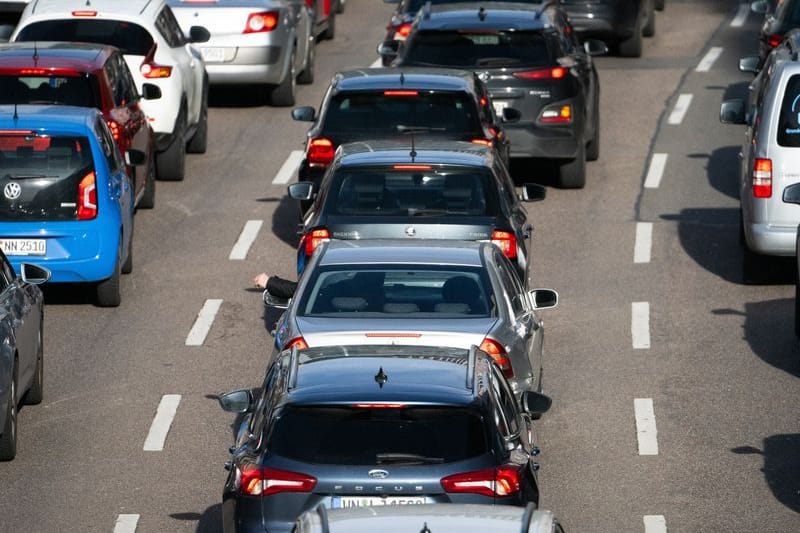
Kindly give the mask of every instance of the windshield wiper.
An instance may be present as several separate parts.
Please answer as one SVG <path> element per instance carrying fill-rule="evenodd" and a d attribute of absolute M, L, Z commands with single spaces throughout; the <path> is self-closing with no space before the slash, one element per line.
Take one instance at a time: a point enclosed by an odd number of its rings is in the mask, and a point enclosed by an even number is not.
<path fill-rule="evenodd" d="M 497 57 L 490 57 L 484 58 L 476 59 L 475 64 L 477 66 L 495 66 L 495 67 L 516 65 L 520 63 L 520 60 L 515 58 Z"/>
<path fill-rule="evenodd" d="M 399 463 L 410 464 L 439 464 L 444 462 L 444 458 L 438 457 L 428 457 L 416 454 L 400 453 L 381 453 L 376 455 L 376 464 L 386 464 L 390 463 L 395 464 Z"/>

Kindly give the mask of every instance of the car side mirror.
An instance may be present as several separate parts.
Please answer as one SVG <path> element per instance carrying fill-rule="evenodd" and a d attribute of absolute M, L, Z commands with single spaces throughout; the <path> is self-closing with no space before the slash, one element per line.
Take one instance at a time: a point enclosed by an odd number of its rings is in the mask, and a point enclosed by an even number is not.
<path fill-rule="evenodd" d="M 587 39 L 583 45 L 585 53 L 591 56 L 598 56 L 607 54 L 609 51 L 609 49 L 605 42 L 595 39 Z"/>
<path fill-rule="evenodd" d="M 788 186 L 784 188 L 783 195 L 783 202 L 788 203 L 796 204 L 800 204 L 800 183 L 796 183 Z"/>
<path fill-rule="evenodd" d="M 265 305 L 270 308 L 283 310 L 288 309 L 289 301 L 277 297 L 271 294 L 266 290 L 263 293 L 262 298 Z"/>
<path fill-rule="evenodd" d="M 556 291 L 549 289 L 537 289 L 529 291 L 530 300 L 536 310 L 555 308 L 558 304 L 558 294 Z"/>
<path fill-rule="evenodd" d="M 223 394 L 219 396 L 218 400 L 221 407 L 225 412 L 240 413 L 246 413 L 251 410 L 253 398 L 250 390 L 244 389 Z"/>
<path fill-rule="evenodd" d="M 128 166 L 132 166 L 141 165 L 146 162 L 146 156 L 144 152 L 140 150 L 131 148 L 125 151 L 125 161 Z"/>
<path fill-rule="evenodd" d="M 384 57 L 393 58 L 397 57 L 399 47 L 399 43 L 395 41 L 388 43 L 381 42 L 377 47 L 377 54 Z"/>
<path fill-rule="evenodd" d="M 730 99 L 732 100 L 727 100 L 722 103 L 720 109 L 720 122 L 727 124 L 746 124 L 745 115 L 745 105 L 743 100 L 739 99 Z"/>
<path fill-rule="evenodd" d="M 209 41 L 211 37 L 209 30 L 202 26 L 192 26 L 189 31 L 189 40 L 193 43 L 203 43 Z"/>
<path fill-rule="evenodd" d="M 522 115 L 518 109 L 508 107 L 504 107 L 502 111 L 502 118 L 503 122 L 515 122 L 519 121 Z"/>
<path fill-rule="evenodd" d="M 543 414 L 549 410 L 552 404 L 552 399 L 546 395 L 533 391 L 528 390 L 523 392 L 521 398 L 521 407 L 524 412 L 530 414 L 534 419 L 538 419 Z"/>
<path fill-rule="evenodd" d="M 294 108 L 291 113 L 292 118 L 297 121 L 313 122 L 315 119 L 315 108 L 311 106 L 299 106 L 301 107 Z"/>
<path fill-rule="evenodd" d="M 290 185 L 288 188 L 288 192 L 290 197 L 296 200 L 305 201 L 312 200 L 314 193 L 314 186 L 313 182 L 307 181 L 302 181 Z"/>
<path fill-rule="evenodd" d="M 738 67 L 741 72 L 747 72 L 755 74 L 759 73 L 759 57 L 754 55 L 752 56 L 745 56 L 740 58 L 739 62 Z"/>
<path fill-rule="evenodd" d="M 522 187 L 522 191 L 521 200 L 527 202 L 532 202 L 544 200 L 546 196 L 546 188 L 541 185 L 533 183 L 525 183 Z"/>
<path fill-rule="evenodd" d="M 154 84 L 150 83 L 144 83 L 142 86 L 142 98 L 146 100 L 153 100 L 162 98 L 162 93 L 160 87 Z"/>
<path fill-rule="evenodd" d="M 769 3 L 765 0 L 758 0 L 750 3 L 750 9 L 753 13 L 760 14 L 766 14 L 769 9 Z"/>
<path fill-rule="evenodd" d="M 26 263 L 22 263 L 20 267 L 21 277 L 24 282 L 38 285 L 47 282 L 51 276 L 51 271 L 48 269 L 34 264 Z"/>

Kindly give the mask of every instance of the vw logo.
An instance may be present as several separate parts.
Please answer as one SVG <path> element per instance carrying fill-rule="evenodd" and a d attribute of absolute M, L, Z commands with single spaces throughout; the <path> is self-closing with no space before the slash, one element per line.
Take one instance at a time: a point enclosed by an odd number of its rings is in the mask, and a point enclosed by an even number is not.
<path fill-rule="evenodd" d="M 405 234 L 410 237 L 411 237 L 415 236 L 416 232 L 415 228 L 413 226 L 409 226 L 405 228 Z"/>
<path fill-rule="evenodd" d="M 12 200 L 18 199 L 22 192 L 21 187 L 18 183 L 12 182 L 6 184 L 4 188 L 4 195 L 7 199 Z"/>
<path fill-rule="evenodd" d="M 385 470 L 379 469 L 373 469 L 368 472 L 368 474 L 371 478 L 378 479 L 384 479 L 388 477 L 389 476 L 389 472 Z"/>

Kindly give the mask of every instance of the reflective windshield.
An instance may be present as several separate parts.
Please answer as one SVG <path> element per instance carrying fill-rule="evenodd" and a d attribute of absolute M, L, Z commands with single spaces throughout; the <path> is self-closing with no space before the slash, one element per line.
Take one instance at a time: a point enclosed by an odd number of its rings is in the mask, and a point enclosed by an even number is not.
<path fill-rule="evenodd" d="M 19 41 L 54 41 L 85 42 L 110 45 L 119 48 L 123 54 L 138 55 L 143 56 L 147 55 L 154 43 L 153 38 L 147 30 L 136 24 L 128 22 L 103 19 L 65 19 L 61 20 L 48 20 L 32 23 L 22 29 L 15 39 Z"/>
<path fill-rule="evenodd" d="M 551 60 L 545 36 L 540 32 L 495 31 L 485 32 L 451 31 L 420 31 L 408 43 L 408 49 L 403 59 L 403 65 L 437 66 L 471 68 L 480 67 L 492 68 L 511 67 L 535 67 L 550 64 Z"/>

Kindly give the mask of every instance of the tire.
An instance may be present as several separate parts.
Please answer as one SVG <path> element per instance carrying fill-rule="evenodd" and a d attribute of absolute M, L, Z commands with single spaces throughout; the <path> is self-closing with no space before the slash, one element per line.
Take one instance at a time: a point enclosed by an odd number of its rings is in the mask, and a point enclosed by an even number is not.
<path fill-rule="evenodd" d="M 655 10 L 662 11 L 664 10 L 665 6 L 665 0 L 654 0 L 654 4 Z"/>
<path fill-rule="evenodd" d="M 121 301 L 120 281 L 121 269 L 120 262 L 118 257 L 114 271 L 111 277 L 96 284 L 96 305 L 99 307 L 116 307 L 120 305 Z"/>
<path fill-rule="evenodd" d="M 330 13 L 328 26 L 325 31 L 321 34 L 320 39 L 332 40 L 335 36 L 335 29 L 336 25 L 335 20 L 336 20 L 335 11 Z"/>
<path fill-rule="evenodd" d="M 656 31 L 656 27 L 655 10 L 652 4 L 651 5 L 648 15 L 647 23 L 643 26 L 642 31 L 642 35 L 645 37 L 653 37 Z"/>
<path fill-rule="evenodd" d="M 207 150 L 208 126 L 208 81 L 204 79 L 200 115 L 195 132 L 186 147 L 186 152 L 194 154 L 204 154 Z"/>
<path fill-rule="evenodd" d="M 293 106 L 295 103 L 295 97 L 297 80 L 295 68 L 296 50 L 293 49 L 289 59 L 290 63 L 286 78 L 277 86 L 272 89 L 270 93 L 270 101 L 273 106 L 282 107 Z"/>
<path fill-rule="evenodd" d="M 338 0 L 336 4 L 336 8 L 335 13 L 340 14 L 344 13 L 345 9 L 346 0 Z"/>
<path fill-rule="evenodd" d="M 17 362 L 15 358 L 11 379 L 11 384 L 9 388 L 10 398 L 7 404 L 7 408 L 5 422 L 0 435 L 0 461 L 9 461 L 15 459 L 17 448 L 17 414 L 16 397 L 17 375 Z"/>
<path fill-rule="evenodd" d="M 637 17 L 637 21 L 632 36 L 618 43 L 618 54 L 622 57 L 641 57 L 643 44 L 642 29 L 642 24 L 641 17 Z"/>
<path fill-rule="evenodd" d="M 126 275 L 132 273 L 133 269 L 133 235 L 132 233 L 129 240 L 127 257 L 125 262 L 121 268 L 121 273 Z"/>
<path fill-rule="evenodd" d="M 42 326 L 40 325 L 38 336 L 37 358 L 35 374 L 31 385 L 24 397 L 24 403 L 28 405 L 35 405 L 40 404 L 43 400 L 43 387 L 44 383 L 43 374 L 43 337 Z"/>
<path fill-rule="evenodd" d="M 800 281 L 795 286 L 795 298 L 794 309 L 795 313 L 794 316 L 795 334 L 798 339 L 800 339 Z"/>
<path fill-rule="evenodd" d="M 561 188 L 570 189 L 584 188 L 586 179 L 586 150 L 583 143 L 579 143 L 579 149 L 576 158 L 561 164 L 560 169 L 560 173 L 559 184 Z"/>
<path fill-rule="evenodd" d="M 144 192 L 139 202 L 136 207 L 144 209 L 152 209 L 155 205 L 155 181 L 156 177 L 155 172 L 155 157 L 152 157 L 149 163 L 149 168 L 148 175 L 146 180 Z"/>
<path fill-rule="evenodd" d="M 312 84 L 314 80 L 314 69 L 316 50 L 315 52 L 316 44 L 316 40 L 310 40 L 305 68 L 299 75 L 297 78 L 297 83 L 306 85 L 308 84 Z"/>
<path fill-rule="evenodd" d="M 181 126 L 180 130 L 175 132 L 174 139 L 168 148 L 164 151 L 156 154 L 157 172 L 159 179 L 170 181 L 180 181 L 184 179 L 185 171 L 186 146 L 183 138 L 184 126 Z"/>
<path fill-rule="evenodd" d="M 596 161 L 600 155 L 600 118 L 598 102 L 595 102 L 594 120 L 595 130 L 592 138 L 586 146 L 586 161 Z"/>

